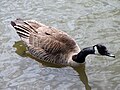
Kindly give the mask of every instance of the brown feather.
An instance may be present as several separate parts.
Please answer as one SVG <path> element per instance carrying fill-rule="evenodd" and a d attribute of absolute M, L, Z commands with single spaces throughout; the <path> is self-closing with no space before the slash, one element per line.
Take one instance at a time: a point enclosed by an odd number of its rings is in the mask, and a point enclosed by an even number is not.
<path fill-rule="evenodd" d="M 21 35 L 18 33 L 21 38 L 26 44 L 31 55 L 39 59 L 42 59 L 44 61 L 54 63 L 65 65 L 69 64 L 68 62 L 70 56 L 71 58 L 73 57 L 69 55 L 72 55 L 72 53 L 78 53 L 80 50 L 78 46 L 74 40 L 75 39 L 72 39 L 69 35 L 62 31 L 55 29 L 57 28 L 50 27 L 45 25 L 32 20 L 28 20 L 24 21 L 20 20 L 21 21 L 17 20 L 12 22 L 13 27 L 19 27 L 23 29 L 24 30 L 17 30 L 20 31 L 22 33 L 24 32 L 25 33 L 28 35 L 29 33 L 29 38 L 24 38 L 26 37 L 22 34 Z"/>

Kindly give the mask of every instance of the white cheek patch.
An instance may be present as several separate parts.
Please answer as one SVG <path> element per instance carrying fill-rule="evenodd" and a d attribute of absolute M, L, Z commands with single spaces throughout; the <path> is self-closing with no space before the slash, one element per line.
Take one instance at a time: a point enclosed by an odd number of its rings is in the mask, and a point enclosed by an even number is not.
<path fill-rule="evenodd" d="M 94 46 L 95 53 L 96 55 L 100 55 L 100 52 L 99 54 L 98 50 L 96 46 Z"/>

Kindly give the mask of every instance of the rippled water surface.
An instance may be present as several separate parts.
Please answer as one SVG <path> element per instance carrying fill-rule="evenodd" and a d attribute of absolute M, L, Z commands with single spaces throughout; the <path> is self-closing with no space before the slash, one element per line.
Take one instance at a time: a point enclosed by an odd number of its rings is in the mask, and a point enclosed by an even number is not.
<path fill-rule="evenodd" d="M 0 3 L 0 90 L 120 90 L 120 33 L 120 0 L 1 0 Z M 81 66 L 77 68 L 68 67 L 56 68 L 59 66 L 51 66 L 45 63 L 40 62 L 40 63 L 36 62 L 35 59 L 28 57 L 24 55 L 25 48 L 21 45 L 20 39 L 13 28 L 10 26 L 10 21 L 17 18 L 30 19 L 34 19 L 43 23 L 47 25 L 55 27 L 60 29 L 66 32 L 72 36 L 82 48 L 93 45 L 98 43 L 102 43 L 106 45 L 110 51 L 116 55 L 116 59 L 106 57 L 96 56 L 88 56 L 86 60 L 86 64 Z"/>

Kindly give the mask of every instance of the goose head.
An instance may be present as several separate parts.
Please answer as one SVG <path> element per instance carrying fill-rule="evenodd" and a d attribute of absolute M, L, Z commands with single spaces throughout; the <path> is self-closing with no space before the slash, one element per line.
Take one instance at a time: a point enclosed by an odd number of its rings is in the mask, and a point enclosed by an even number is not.
<path fill-rule="evenodd" d="M 94 54 L 97 55 L 107 56 L 115 58 L 115 55 L 111 54 L 108 50 L 107 47 L 101 44 L 98 44 L 93 46 L 94 50 Z"/>
<path fill-rule="evenodd" d="M 107 56 L 115 58 L 115 55 L 111 54 L 108 50 L 107 47 L 101 44 L 97 44 L 95 45 L 90 47 L 84 48 L 80 51 L 77 55 L 73 56 L 73 61 L 76 61 L 78 63 L 84 63 L 85 61 L 85 57 L 86 59 L 87 55 L 92 54 L 96 55 Z"/>

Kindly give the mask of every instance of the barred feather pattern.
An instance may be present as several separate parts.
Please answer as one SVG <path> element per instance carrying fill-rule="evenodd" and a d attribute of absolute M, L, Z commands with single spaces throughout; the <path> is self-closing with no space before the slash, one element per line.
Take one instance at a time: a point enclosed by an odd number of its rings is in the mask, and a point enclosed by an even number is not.
<path fill-rule="evenodd" d="M 40 50 L 30 47 L 28 47 L 28 49 L 31 55 L 34 57 L 43 61 L 52 63 L 56 64 L 67 65 L 68 63 L 66 59 L 65 55 L 64 55 L 61 53 L 55 54 L 55 55 L 48 53 L 45 51 L 41 49 Z"/>
<path fill-rule="evenodd" d="M 60 36 L 59 36 L 57 40 L 55 37 L 54 37 L 43 35 L 38 35 L 34 34 L 36 35 L 32 34 L 31 36 L 30 34 L 29 40 L 29 44 L 34 47 L 40 48 L 44 50 L 49 53 L 54 54 L 59 53 L 63 53 L 63 54 L 67 53 L 71 51 L 74 51 L 76 46 L 75 42 L 69 39 L 68 41 L 68 38 L 63 37 L 65 36 L 61 37 L 61 39 L 60 38 Z M 60 39 L 60 40 L 59 41 L 58 39 Z"/>
<path fill-rule="evenodd" d="M 25 43 L 28 48 L 28 50 L 32 56 L 33 56 L 44 61 L 54 63 L 65 65 L 69 64 L 68 63 L 68 58 L 73 56 L 70 56 L 70 53 L 78 53 L 79 50 L 80 52 L 80 50 L 77 44 L 76 43 L 69 35 L 62 31 L 55 29 L 57 28 L 50 27 L 32 20 L 26 20 L 26 21 L 19 19 L 16 20 L 11 22 L 11 24 L 16 30 L 18 34 Z"/>
<path fill-rule="evenodd" d="M 29 40 L 31 41 L 29 41 L 31 46 L 28 48 L 29 51 L 31 55 L 35 57 L 44 61 L 53 63 L 65 65 L 67 64 L 67 59 L 66 61 L 67 55 L 68 54 L 65 54 L 67 51 L 65 47 L 66 47 L 66 45 L 62 43 L 57 41 L 58 40 L 53 40 L 50 38 L 46 38 L 43 36 L 38 36 L 34 35 L 33 37 L 32 34 Z"/>

